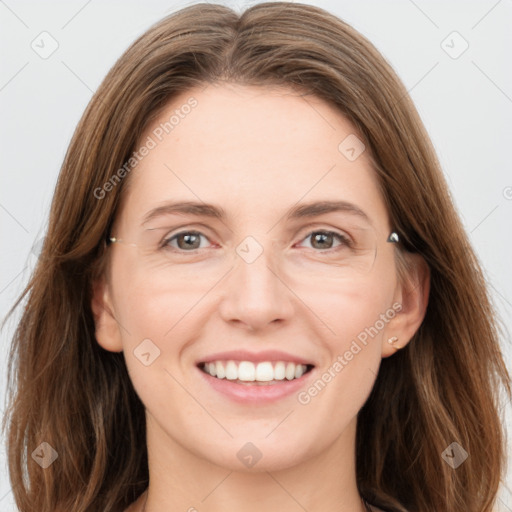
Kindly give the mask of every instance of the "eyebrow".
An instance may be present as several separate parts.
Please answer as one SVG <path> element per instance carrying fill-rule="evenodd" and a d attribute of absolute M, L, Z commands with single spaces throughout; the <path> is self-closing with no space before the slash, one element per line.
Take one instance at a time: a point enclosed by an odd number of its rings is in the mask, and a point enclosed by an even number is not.
<path fill-rule="evenodd" d="M 141 225 L 143 226 L 149 221 L 161 216 L 172 214 L 186 214 L 201 217 L 215 218 L 221 221 L 225 220 L 227 216 L 225 210 L 220 206 L 199 202 L 170 202 L 149 211 L 144 217 Z M 333 212 L 344 212 L 352 214 L 359 217 L 368 222 L 370 222 L 368 215 L 359 207 L 347 201 L 328 201 L 326 200 L 307 203 L 291 207 L 284 216 L 288 220 L 294 220 L 304 218 L 310 218 Z"/>

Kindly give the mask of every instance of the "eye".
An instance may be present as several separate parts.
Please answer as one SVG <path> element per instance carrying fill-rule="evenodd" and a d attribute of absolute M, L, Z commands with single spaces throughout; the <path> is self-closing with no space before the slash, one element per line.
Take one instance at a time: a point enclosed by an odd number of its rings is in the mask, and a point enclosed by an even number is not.
<path fill-rule="evenodd" d="M 337 247 L 342 246 L 349 246 L 350 242 L 347 237 L 339 233 L 331 231 L 325 230 L 318 230 L 312 232 L 305 238 L 302 240 L 306 240 L 311 237 L 312 248 L 325 249 L 332 249 L 334 240 L 338 239 L 340 243 Z"/>
<path fill-rule="evenodd" d="M 206 236 L 197 231 L 182 231 L 164 239 L 162 243 L 162 249 L 170 248 L 179 252 L 191 252 L 195 250 L 201 249 L 201 238 L 208 240 Z M 309 233 L 307 237 L 302 240 L 304 241 L 311 238 L 311 248 L 316 249 L 327 250 L 342 246 L 347 247 L 351 246 L 349 238 L 337 232 L 326 230 L 317 230 Z M 338 246 L 332 246 L 337 238 Z"/>
<path fill-rule="evenodd" d="M 207 240 L 206 236 L 199 232 L 195 231 L 183 231 L 165 239 L 162 243 L 163 248 L 170 247 L 174 249 L 186 251 L 200 249 L 201 237 Z M 177 246 L 172 244 L 176 242 Z"/>

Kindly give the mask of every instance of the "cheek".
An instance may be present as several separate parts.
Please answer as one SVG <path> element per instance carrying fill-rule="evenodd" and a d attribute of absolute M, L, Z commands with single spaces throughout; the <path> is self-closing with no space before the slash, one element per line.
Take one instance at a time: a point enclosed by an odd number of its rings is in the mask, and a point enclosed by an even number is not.
<path fill-rule="evenodd" d="M 316 409 L 319 417 L 323 417 L 331 409 L 356 414 L 370 392 L 376 377 L 382 354 L 382 340 L 390 334 L 389 323 L 397 313 L 393 307 L 393 298 L 396 275 L 393 267 L 385 265 L 367 277 L 358 281 L 357 285 L 347 283 L 343 288 L 329 288 L 326 293 L 310 296 L 311 302 L 319 313 L 319 316 L 331 330 L 319 344 L 319 348 L 327 353 L 314 386 L 304 390 L 304 394 L 299 399 L 299 403 L 312 405 L 311 410 Z"/>
<path fill-rule="evenodd" d="M 160 340 L 164 339 L 166 334 L 178 320 L 183 306 L 183 297 L 162 284 L 156 286 L 148 279 L 133 273 L 129 281 L 125 281 L 117 287 L 116 309 L 119 320 L 125 326 L 123 337 L 130 343 L 135 343 L 142 338 L 152 338 Z"/>
<path fill-rule="evenodd" d="M 225 272 L 215 274 L 188 270 L 178 266 L 171 268 L 166 264 L 144 266 L 126 256 L 122 260 L 120 257 L 112 277 L 115 294 L 115 312 L 120 326 L 124 353 L 127 366 L 134 384 L 140 389 L 156 384 L 166 370 L 175 374 L 177 378 L 186 373 L 191 360 L 187 350 L 192 341 L 201 337 L 201 331 L 204 327 L 203 309 L 208 293 L 222 277 Z M 164 376 L 164 381 L 172 378 Z"/>
<path fill-rule="evenodd" d="M 347 341 L 356 340 L 364 343 L 382 337 L 392 313 L 392 291 L 381 282 L 381 286 L 373 284 L 361 284 L 356 290 L 343 294 L 337 301 L 333 301 L 336 305 L 333 317 L 333 329 L 336 333 L 336 337 L 341 348 L 346 347 Z"/>
<path fill-rule="evenodd" d="M 174 331 L 185 321 L 192 317 L 194 307 L 222 275 L 219 271 L 212 275 L 185 265 L 172 265 L 160 257 L 157 261 L 142 262 L 137 260 L 136 254 L 121 254 L 113 266 L 116 270 L 113 276 L 113 287 L 115 291 L 115 307 L 118 318 L 124 325 L 134 341 L 141 337 L 153 337 L 163 340 L 174 335 Z"/>
<path fill-rule="evenodd" d="M 297 395 L 298 409 L 297 417 L 308 423 L 311 429 L 322 433 L 322 442 L 327 444 L 337 436 L 357 414 L 366 401 L 374 385 L 381 358 L 382 338 L 386 329 L 385 324 L 381 319 L 380 314 L 386 314 L 388 303 L 387 299 L 388 293 L 375 290 L 373 286 L 362 286 L 355 291 L 329 296 L 332 300 L 330 307 L 330 314 L 326 321 L 334 331 L 335 335 L 331 334 L 324 339 L 320 348 L 326 353 L 322 366 L 318 371 L 315 379 Z"/>
<path fill-rule="evenodd" d="M 190 308 L 187 291 L 173 285 L 173 281 L 154 269 L 143 268 L 130 259 L 130 254 L 116 262 L 115 271 L 112 275 L 113 289 L 115 290 L 114 305 L 115 314 L 120 328 L 125 359 L 133 381 L 143 386 L 149 385 L 154 376 L 178 358 L 183 344 L 180 340 L 186 340 L 183 331 L 187 324 L 187 312 Z"/>
<path fill-rule="evenodd" d="M 157 416 L 163 411 L 174 411 L 173 417 L 187 416 L 195 411 L 194 405 L 178 383 L 184 381 L 185 374 L 184 367 L 191 362 L 183 357 L 189 340 L 197 335 L 193 330 L 198 323 L 194 322 L 192 306 L 197 302 L 196 294 L 174 289 L 161 279 L 144 277 L 133 271 L 129 280 L 119 284 L 117 294 L 117 309 L 120 320 L 123 324 L 122 333 L 123 351 L 130 378 L 137 393 L 149 411 L 157 412 Z M 179 430 L 179 420 L 176 427 Z M 186 429 L 183 424 L 180 428 Z"/>
<path fill-rule="evenodd" d="M 324 280 L 321 285 L 301 285 L 297 284 L 294 289 L 305 305 L 314 312 L 319 324 L 323 325 L 322 331 L 327 333 L 324 341 L 328 340 L 331 355 L 335 352 L 339 354 L 349 349 L 352 340 L 368 341 L 382 337 L 386 330 L 387 322 L 395 315 L 392 308 L 396 279 L 394 268 L 387 265 L 382 265 L 366 276 L 355 279 L 337 280 Z"/>

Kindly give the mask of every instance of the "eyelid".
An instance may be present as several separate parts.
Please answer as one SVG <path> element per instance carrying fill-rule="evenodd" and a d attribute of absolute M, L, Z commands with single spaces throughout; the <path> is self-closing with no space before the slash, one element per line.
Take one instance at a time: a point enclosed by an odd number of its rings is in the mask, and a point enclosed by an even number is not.
<path fill-rule="evenodd" d="M 337 228 L 327 226 L 319 223 L 320 224 L 314 226 L 310 225 L 300 231 L 299 236 L 302 236 L 301 240 L 303 240 L 308 236 L 314 233 L 318 232 L 322 232 L 331 233 L 335 235 L 339 236 L 343 238 L 349 242 L 353 242 L 353 238 L 344 230 Z"/>
<path fill-rule="evenodd" d="M 200 234 L 207 238 L 210 236 L 205 234 L 205 231 L 212 233 L 216 232 L 210 227 L 206 224 L 200 223 L 193 223 L 191 224 L 185 224 L 171 229 L 163 227 L 161 228 L 152 228 L 155 230 L 162 230 L 166 229 L 166 233 L 159 244 L 160 246 L 170 239 L 180 234 L 185 233 L 190 233 L 192 232 Z"/>

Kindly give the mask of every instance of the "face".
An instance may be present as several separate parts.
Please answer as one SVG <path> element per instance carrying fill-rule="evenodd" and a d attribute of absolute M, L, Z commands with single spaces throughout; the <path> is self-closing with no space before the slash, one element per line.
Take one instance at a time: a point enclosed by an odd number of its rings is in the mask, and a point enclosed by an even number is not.
<path fill-rule="evenodd" d="M 395 266 L 395 245 L 387 241 L 391 228 L 375 176 L 355 128 L 337 111 L 315 96 L 302 97 L 290 90 L 213 84 L 203 89 L 192 89 L 175 98 L 140 138 L 141 159 L 126 179 L 130 181 L 111 234 L 116 240 L 109 248 L 110 265 L 104 290 L 105 308 L 115 320 L 110 329 L 98 326 L 97 341 L 109 350 L 122 350 L 133 384 L 145 406 L 151 439 L 224 467 L 239 470 L 250 469 L 249 458 L 262 456 L 256 467 L 260 470 L 286 468 L 307 460 L 332 447 L 355 419 L 373 387 L 382 357 L 390 354 L 386 340 L 396 334 L 401 299 Z M 171 206 L 178 203 L 199 203 L 193 208 Z"/>

